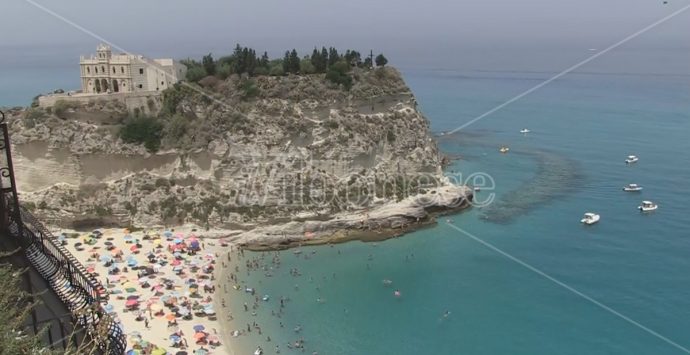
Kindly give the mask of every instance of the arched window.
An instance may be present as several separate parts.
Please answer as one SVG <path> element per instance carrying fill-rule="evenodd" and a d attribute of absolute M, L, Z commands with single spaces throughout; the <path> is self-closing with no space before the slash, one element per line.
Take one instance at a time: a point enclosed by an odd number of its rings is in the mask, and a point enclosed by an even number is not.
<path fill-rule="evenodd" d="M 88 67 L 86 67 L 86 70 L 87 74 L 90 74 L 90 68 Z"/>
<path fill-rule="evenodd" d="M 112 69 L 113 74 L 116 74 L 116 70 L 114 66 Z"/>
<path fill-rule="evenodd" d="M 102 73 L 106 73 L 105 67 L 103 66 L 102 65 L 101 70 Z"/>
<path fill-rule="evenodd" d="M 95 72 L 97 75 L 98 71 L 98 67 L 94 67 Z"/>
<path fill-rule="evenodd" d="M 124 74 L 125 72 L 125 70 L 123 66 L 121 68 L 121 73 Z"/>

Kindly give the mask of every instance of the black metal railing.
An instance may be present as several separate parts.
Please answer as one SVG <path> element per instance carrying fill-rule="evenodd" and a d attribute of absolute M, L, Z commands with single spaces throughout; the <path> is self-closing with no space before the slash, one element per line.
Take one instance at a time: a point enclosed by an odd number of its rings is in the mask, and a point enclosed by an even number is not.
<path fill-rule="evenodd" d="M 11 150 L 7 125 L 4 121 L 4 114 L 0 113 L 0 128 L 2 132 L 0 139 L 0 148 L 5 154 L 0 155 L 5 160 L 0 162 L 0 207 L 2 207 L 1 223 L 14 239 L 22 248 L 31 264 L 49 284 L 52 289 L 71 312 L 75 321 L 84 328 L 89 336 L 103 353 L 110 355 L 123 355 L 126 350 L 126 337 L 121 327 L 104 309 L 108 301 L 107 291 L 94 275 L 88 273 L 82 264 L 66 249 L 62 245 L 39 220 L 19 204 L 12 162 Z"/>

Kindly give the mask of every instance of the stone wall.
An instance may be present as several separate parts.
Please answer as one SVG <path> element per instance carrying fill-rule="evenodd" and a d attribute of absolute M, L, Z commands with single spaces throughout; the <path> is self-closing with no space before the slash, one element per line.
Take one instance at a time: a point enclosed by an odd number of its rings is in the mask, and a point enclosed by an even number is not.
<path fill-rule="evenodd" d="M 162 92 L 133 92 L 121 93 L 99 94 L 89 94 L 83 93 L 69 94 L 51 94 L 38 97 L 39 107 L 46 108 L 54 106 L 56 102 L 60 100 L 73 103 L 86 104 L 92 101 L 118 101 L 124 104 L 130 112 L 137 109 L 146 114 L 156 113 L 160 108 L 162 101 Z"/>

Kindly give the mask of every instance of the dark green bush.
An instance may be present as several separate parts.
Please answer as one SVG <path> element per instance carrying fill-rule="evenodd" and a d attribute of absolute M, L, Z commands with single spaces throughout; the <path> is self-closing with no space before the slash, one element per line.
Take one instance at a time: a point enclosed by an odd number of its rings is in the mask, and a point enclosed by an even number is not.
<path fill-rule="evenodd" d="M 143 144 L 150 152 L 155 152 L 160 148 L 163 125 L 154 118 L 145 116 L 129 118 L 119 132 L 120 137 L 124 142 L 129 143 Z"/>

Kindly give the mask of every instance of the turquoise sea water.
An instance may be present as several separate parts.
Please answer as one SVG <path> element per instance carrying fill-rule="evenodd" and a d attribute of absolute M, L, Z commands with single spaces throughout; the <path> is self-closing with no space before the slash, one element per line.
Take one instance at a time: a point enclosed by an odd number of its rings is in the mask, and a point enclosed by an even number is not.
<path fill-rule="evenodd" d="M 451 218 L 456 226 L 686 348 L 690 347 L 690 218 L 686 216 L 690 198 L 690 70 L 656 75 L 660 65 L 650 62 L 648 71 L 638 69 L 633 73 L 608 68 L 570 74 L 452 136 L 438 137 L 442 151 L 463 157 L 447 169 L 467 176 L 478 171 L 491 175 L 496 183 L 496 201 L 488 207 L 471 209 Z M 279 253 L 282 264 L 269 279 L 262 271 L 240 276 L 261 295 L 268 294 L 272 299 L 261 304 L 256 317 L 242 313 L 242 304 L 254 300 L 242 291 L 233 293 L 232 306 L 238 330 L 254 320 L 261 325 L 263 333 L 233 339 L 233 346 L 247 350 L 261 344 L 269 355 L 278 343 L 282 354 L 295 353 L 284 346 L 299 337 L 306 339 L 306 353 L 342 354 L 681 354 L 679 349 L 441 222 L 438 226 L 374 245 L 356 242 L 330 247 L 303 248 L 299 258 L 289 251 Z M 435 132 L 449 131 L 547 78 L 554 73 L 409 68 L 402 70 Z M 75 88 L 73 64 L 54 67 L 22 66 L 6 58 L 0 71 L 0 105 L 27 104 L 36 93 L 60 87 Z M 595 211 L 603 215 L 600 224 L 586 228 L 578 222 L 585 211 Z M 657 212 L 643 216 L 635 208 L 643 198 L 661 204 Z M 646 187 L 641 194 L 622 193 L 621 186 L 634 182 Z M 270 314 L 278 310 L 280 297 L 290 297 L 280 320 Z M 627 167 L 622 160 L 631 153 L 640 156 L 640 163 Z M 500 145 L 509 145 L 511 152 L 503 156 L 497 150 Z M 291 277 L 288 270 L 297 268 L 303 275 Z M 526 127 L 533 131 L 525 137 L 517 131 Z M 304 328 L 298 335 L 292 330 L 298 323 Z M 394 281 L 389 288 L 382 284 L 383 278 Z M 395 289 L 401 290 L 402 298 L 392 296 Z M 262 255 L 247 252 L 247 259 Z M 452 313 L 443 320 L 445 310 Z"/>
<path fill-rule="evenodd" d="M 453 224 L 636 322 L 685 347 L 690 347 L 690 220 L 687 216 L 690 174 L 690 75 L 604 74 L 584 73 L 569 75 L 455 135 L 438 138 L 443 152 L 463 157 L 447 169 L 467 175 L 481 171 L 494 177 L 497 200 L 489 207 L 472 209 L 452 217 Z M 304 337 L 307 353 L 343 354 L 680 354 L 680 349 L 450 227 L 444 221 L 435 227 L 377 244 L 355 242 L 342 245 L 304 248 L 298 257 L 289 251 L 279 253 L 282 265 L 267 278 L 262 271 L 240 276 L 261 295 L 270 294 L 271 300 L 262 303 L 255 317 L 241 312 L 243 302 L 253 303 L 250 295 L 237 291 L 232 302 L 236 317 L 258 322 L 264 331 L 234 341 L 245 351 L 261 344 L 267 353 L 274 353 L 275 343 L 287 354 L 286 343 Z M 407 69 L 404 74 L 436 132 L 450 130 L 549 77 L 550 73 L 472 72 Z M 578 222 L 585 211 L 595 211 L 603 215 L 600 224 L 586 228 Z M 659 211 L 645 215 L 635 209 L 643 198 L 659 202 Z M 641 194 L 623 193 L 622 186 L 633 182 L 645 186 Z M 279 310 L 280 296 L 290 299 L 280 320 L 270 314 Z M 627 167 L 623 160 L 631 153 L 640 156 L 640 163 Z M 246 258 L 271 258 L 270 254 L 247 253 Z M 512 149 L 507 155 L 498 154 L 498 147 L 505 144 Z M 296 268 L 303 274 L 299 277 L 290 276 L 289 270 Z M 533 132 L 525 136 L 517 132 L 526 126 Z M 382 284 L 383 278 L 394 281 L 389 288 Z M 246 328 L 246 320 L 237 321 L 237 328 Z M 298 323 L 303 328 L 299 335 L 292 330 Z M 402 298 L 392 296 L 395 288 L 401 291 Z"/>

